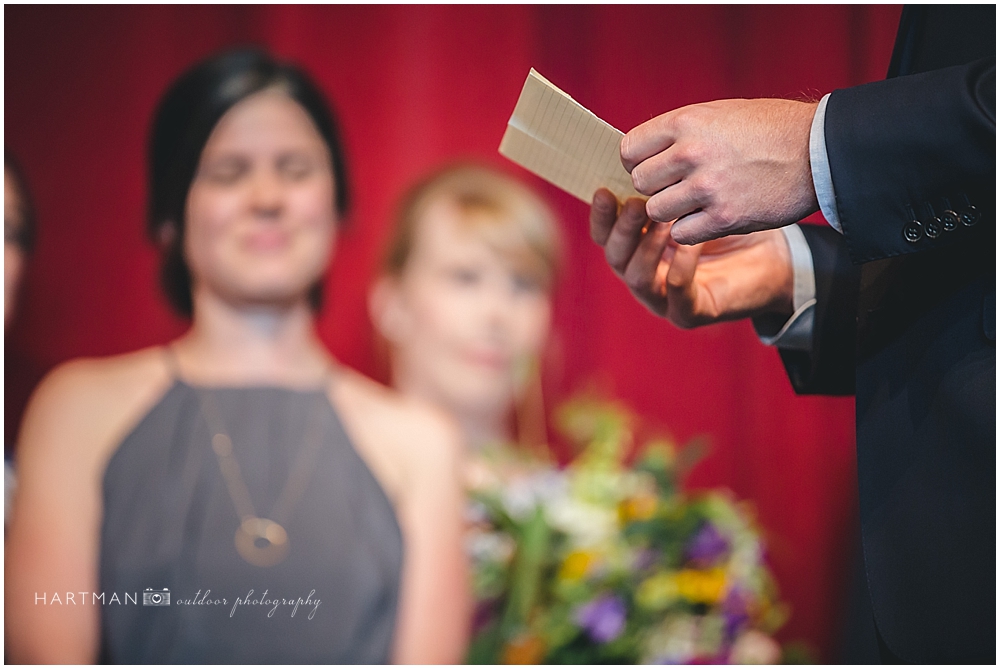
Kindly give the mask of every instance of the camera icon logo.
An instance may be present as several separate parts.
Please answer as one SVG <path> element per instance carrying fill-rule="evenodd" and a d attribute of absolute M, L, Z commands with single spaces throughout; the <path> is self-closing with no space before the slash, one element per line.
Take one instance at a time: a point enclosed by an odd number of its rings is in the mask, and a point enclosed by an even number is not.
<path fill-rule="evenodd" d="M 155 590 L 148 587 L 143 593 L 143 606 L 170 606 L 170 593 L 169 589 Z"/>

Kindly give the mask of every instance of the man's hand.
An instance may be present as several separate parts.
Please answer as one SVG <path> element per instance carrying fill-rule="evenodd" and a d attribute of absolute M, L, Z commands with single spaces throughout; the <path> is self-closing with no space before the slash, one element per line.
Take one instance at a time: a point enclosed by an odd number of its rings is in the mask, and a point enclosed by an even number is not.
<path fill-rule="evenodd" d="M 687 106 L 659 116 L 632 129 L 621 141 L 621 159 L 639 193 L 650 196 L 645 210 L 655 222 L 677 221 L 670 235 L 680 244 L 694 244 L 729 235 L 781 227 L 799 220 L 819 209 L 811 176 L 809 153 L 810 128 L 817 104 L 778 99 L 724 100 Z"/>
<path fill-rule="evenodd" d="M 768 230 L 691 246 L 678 246 L 671 238 L 671 223 L 652 222 L 647 216 L 641 199 L 629 199 L 620 209 L 614 195 L 604 188 L 595 194 L 590 217 L 590 229 L 593 240 L 603 248 L 609 265 L 625 282 L 633 294 L 653 312 L 684 328 L 772 313 L 790 317 L 792 313 L 793 275 L 790 252 L 781 230 Z"/>

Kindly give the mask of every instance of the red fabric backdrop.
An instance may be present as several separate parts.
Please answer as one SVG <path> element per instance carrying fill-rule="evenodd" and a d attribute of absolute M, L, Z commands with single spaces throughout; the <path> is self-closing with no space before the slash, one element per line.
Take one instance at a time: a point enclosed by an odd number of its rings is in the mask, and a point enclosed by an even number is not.
<path fill-rule="evenodd" d="M 170 313 L 156 287 L 157 257 L 143 235 L 146 132 L 152 109 L 167 84 L 190 64 L 221 47 L 256 42 L 305 65 L 331 97 L 344 128 L 356 204 L 328 281 L 328 303 L 320 318 L 321 335 L 341 361 L 379 377 L 364 296 L 386 240 L 393 202 L 412 180 L 446 159 L 469 155 L 504 165 L 495 151 L 528 69 L 533 66 L 596 113 L 623 130 L 680 105 L 724 97 L 810 96 L 884 77 L 900 10 L 893 6 L 397 7 L 9 7 L 5 8 L 5 141 L 22 160 L 37 203 L 41 231 L 18 314 L 5 343 L 6 436 L 13 439 L 25 398 L 41 372 L 73 356 L 112 354 L 167 341 L 185 327 Z M 807 640 L 825 661 L 834 658 L 846 591 L 855 502 L 853 402 L 849 399 L 795 397 L 774 351 L 760 344 L 745 321 L 686 333 L 654 318 L 630 297 L 588 238 L 585 205 L 527 175 L 562 213 L 569 258 L 557 298 L 554 339 L 547 374 L 550 400 L 593 383 L 682 440 L 707 434 L 713 450 L 688 480 L 691 486 L 726 486 L 754 502 L 768 534 L 771 559 L 793 616 L 780 638 Z"/>

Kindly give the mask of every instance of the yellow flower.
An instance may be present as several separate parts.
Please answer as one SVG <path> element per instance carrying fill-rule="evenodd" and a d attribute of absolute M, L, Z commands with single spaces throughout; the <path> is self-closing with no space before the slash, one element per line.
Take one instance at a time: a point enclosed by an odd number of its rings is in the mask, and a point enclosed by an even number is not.
<path fill-rule="evenodd" d="M 709 570 L 698 570 L 688 569 L 680 571 L 675 578 L 679 595 L 692 602 L 710 604 L 717 602 L 722 596 L 726 581 L 725 569 L 716 568 Z"/>
<path fill-rule="evenodd" d="M 564 560 L 559 573 L 560 578 L 568 580 L 577 580 L 585 576 L 597 557 L 592 552 L 577 550 L 570 553 Z"/>
<path fill-rule="evenodd" d="M 625 500 L 620 503 L 618 508 L 620 521 L 624 523 L 635 520 L 647 520 L 653 516 L 657 507 L 657 496 L 649 494 L 642 494 Z"/>
<path fill-rule="evenodd" d="M 529 634 L 520 636 L 509 642 L 505 645 L 502 656 L 502 662 L 505 664 L 526 664 L 533 665 L 538 664 L 544 659 L 545 651 L 545 646 L 543 641 L 535 636 Z"/>
<path fill-rule="evenodd" d="M 636 593 L 636 600 L 640 607 L 652 610 L 659 610 L 665 608 L 679 596 L 679 589 L 675 576 L 666 572 L 659 572 L 640 583 Z"/>

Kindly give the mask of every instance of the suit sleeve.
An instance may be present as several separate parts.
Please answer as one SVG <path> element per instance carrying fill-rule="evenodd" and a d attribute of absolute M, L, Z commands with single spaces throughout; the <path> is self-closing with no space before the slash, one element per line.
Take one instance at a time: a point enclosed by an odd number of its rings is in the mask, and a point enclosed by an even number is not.
<path fill-rule="evenodd" d="M 816 302 L 811 348 L 807 351 L 778 349 L 794 390 L 800 394 L 850 395 L 854 393 L 856 322 L 860 268 L 850 262 L 846 244 L 842 236 L 832 229 L 824 226 L 802 225 L 801 228 L 812 254 L 815 280 Z"/>
<path fill-rule="evenodd" d="M 825 135 L 837 209 L 852 262 L 858 263 L 948 246 L 968 240 L 971 228 L 963 224 L 942 226 L 941 215 L 947 211 L 978 213 L 981 220 L 993 222 L 995 215 L 995 57 L 963 65 L 910 75 L 832 92 L 826 109 Z"/>

